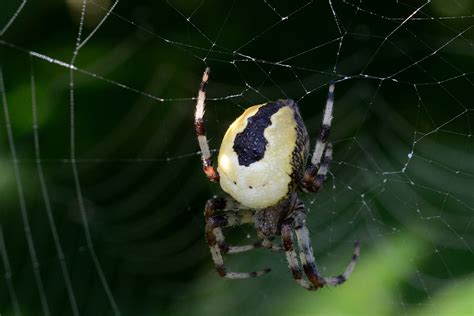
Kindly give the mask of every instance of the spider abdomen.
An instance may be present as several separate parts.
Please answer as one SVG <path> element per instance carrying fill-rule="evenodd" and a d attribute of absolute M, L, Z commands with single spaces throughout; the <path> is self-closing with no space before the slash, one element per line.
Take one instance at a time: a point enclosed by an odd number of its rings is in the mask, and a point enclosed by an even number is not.
<path fill-rule="evenodd" d="M 218 169 L 222 189 L 242 204 L 250 208 L 261 209 L 275 205 L 295 190 L 297 183 L 301 178 L 305 167 L 309 144 L 307 132 L 301 117 L 296 103 L 291 100 L 278 100 L 276 101 L 250 107 L 230 125 L 223 139 L 219 153 L 218 162 Z"/>

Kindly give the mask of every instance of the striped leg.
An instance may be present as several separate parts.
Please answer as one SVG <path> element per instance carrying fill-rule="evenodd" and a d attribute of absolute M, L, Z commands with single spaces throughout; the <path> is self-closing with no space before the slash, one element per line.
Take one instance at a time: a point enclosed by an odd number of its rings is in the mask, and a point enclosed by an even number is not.
<path fill-rule="evenodd" d="M 311 165 L 307 170 L 302 181 L 302 189 L 307 192 L 316 192 L 319 190 L 326 179 L 332 159 L 332 144 L 328 143 L 324 152 L 322 159 L 318 165 Z"/>
<path fill-rule="evenodd" d="M 267 237 L 260 233 L 259 236 L 260 241 L 258 242 L 259 246 L 260 247 L 264 248 L 269 249 L 276 252 L 278 251 L 282 251 L 285 249 L 280 245 L 274 244 L 273 241 L 274 237 Z"/>
<path fill-rule="evenodd" d="M 223 260 L 222 253 L 237 253 L 254 249 L 256 245 L 234 246 L 228 246 L 225 242 L 224 236 L 222 232 L 222 228 L 226 227 L 239 225 L 253 222 L 253 212 L 247 210 L 235 212 L 229 211 L 218 215 L 214 215 L 214 211 L 219 210 L 227 210 L 226 201 L 225 199 L 217 198 L 209 199 L 206 205 L 205 215 L 206 219 L 206 239 L 210 249 L 211 255 L 215 265 L 216 269 L 220 276 L 233 279 L 239 279 L 260 276 L 271 271 L 270 269 L 266 269 L 254 272 L 227 272 Z"/>
<path fill-rule="evenodd" d="M 273 243 L 273 238 L 265 236 L 259 232 L 258 237 L 259 241 L 252 244 L 239 246 L 230 246 L 226 244 L 221 227 L 216 227 L 213 232 L 216 237 L 216 239 L 222 253 L 232 254 L 244 252 L 259 248 L 265 248 L 274 251 L 280 251 L 284 249 L 282 247 Z M 216 214 L 215 211 L 220 211 L 239 210 L 239 213 L 244 212 L 240 210 L 242 206 L 234 200 L 229 198 L 225 199 L 216 197 L 207 201 L 204 213 L 206 220 Z M 245 217 L 245 223 L 253 223 L 253 218 L 249 218 L 250 214 Z M 253 217 L 253 212 L 250 213 Z"/>
<path fill-rule="evenodd" d="M 204 119 L 203 118 L 205 111 L 206 88 L 209 76 L 210 70 L 207 66 L 203 74 L 201 83 L 197 99 L 194 124 L 201 152 L 201 158 L 204 172 L 209 180 L 213 182 L 219 182 L 219 175 L 217 171 L 213 166 L 211 155 L 206 135 Z"/>
<path fill-rule="evenodd" d="M 261 248 L 265 248 L 275 252 L 283 250 L 282 246 L 274 244 L 273 242 L 273 238 L 269 238 L 267 237 L 261 238 L 259 237 L 260 240 L 252 244 L 240 246 L 232 246 L 228 247 L 224 250 L 221 247 L 221 250 L 226 252 L 226 253 L 231 254 L 239 253 L 255 249 Z"/>
<path fill-rule="evenodd" d="M 258 231 L 258 236 L 259 240 L 253 244 L 241 246 L 236 246 L 228 247 L 228 249 L 227 253 L 231 254 L 236 253 L 238 253 L 254 249 L 263 248 L 268 249 L 275 252 L 284 250 L 283 249 L 283 247 L 279 245 L 273 243 L 273 241 L 274 237 L 270 237 L 266 236 L 259 232 Z"/>
<path fill-rule="evenodd" d="M 295 216 L 298 214 L 292 213 L 285 220 L 282 225 L 281 231 L 282 241 L 284 248 L 286 252 L 286 256 L 292 276 L 299 285 L 308 290 L 315 290 L 318 288 L 307 281 L 303 277 L 303 273 L 300 267 L 295 249 L 294 248 L 293 231 L 294 233 Z"/>
<path fill-rule="evenodd" d="M 316 192 L 320 187 L 325 178 L 332 156 L 332 149 L 327 142 L 330 132 L 333 111 L 334 97 L 334 92 L 335 84 L 331 83 L 329 90 L 323 117 L 319 138 L 316 143 L 314 152 L 311 161 L 311 166 L 306 171 L 302 181 L 302 190 L 309 192 Z M 325 167 L 320 174 L 319 169 Z"/>
<path fill-rule="evenodd" d="M 318 271 L 313 252 L 309 236 L 309 232 L 305 224 L 304 219 L 306 215 L 303 203 L 299 202 L 298 206 L 296 207 L 295 212 L 298 212 L 303 215 L 295 215 L 295 229 L 300 251 L 300 259 L 309 281 L 317 288 L 322 287 L 325 285 L 330 285 L 335 286 L 343 283 L 348 279 L 354 268 L 357 260 L 360 254 L 360 247 L 358 242 L 356 240 L 354 247 L 354 251 L 350 262 L 343 273 L 337 276 L 326 278 L 321 276 Z"/>

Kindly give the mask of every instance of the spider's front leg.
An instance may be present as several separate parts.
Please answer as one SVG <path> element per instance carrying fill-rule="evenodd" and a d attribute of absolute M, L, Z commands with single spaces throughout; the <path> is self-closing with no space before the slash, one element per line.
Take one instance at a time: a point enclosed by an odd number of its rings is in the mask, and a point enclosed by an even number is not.
<path fill-rule="evenodd" d="M 214 264 L 219 275 L 223 277 L 234 279 L 239 279 L 260 276 L 269 272 L 271 269 L 265 269 L 253 272 L 228 272 L 224 265 L 222 253 L 238 253 L 254 249 L 260 246 L 259 244 L 239 246 L 228 246 L 225 242 L 224 236 L 222 232 L 222 228 L 250 223 L 254 223 L 253 212 L 248 210 L 228 211 L 230 209 L 236 209 L 237 207 L 233 201 L 229 199 L 217 198 L 213 198 L 207 201 L 205 210 L 206 226 L 205 230 L 206 240 L 208 244 Z M 227 212 L 214 215 L 214 211 L 225 211 Z"/>
<path fill-rule="evenodd" d="M 229 246 L 226 242 L 221 227 L 215 227 L 212 232 L 222 253 L 229 254 L 235 254 L 259 248 L 265 248 L 274 251 L 280 251 L 284 249 L 280 245 L 273 244 L 273 238 L 264 235 L 260 232 L 257 232 L 259 241 L 252 244 L 237 246 Z M 207 201 L 204 214 L 206 221 L 214 215 L 215 215 L 215 211 L 221 211 L 241 210 L 243 207 L 234 200 L 230 198 L 222 198 L 216 197 Z M 241 224 L 251 223 L 255 222 L 253 217 L 254 212 L 250 212 L 247 214 L 243 214 L 242 211 L 238 211 L 238 215 L 232 214 L 234 224 L 229 226 L 233 226 Z M 239 222 L 234 216 L 240 216 L 241 218 Z"/>
<path fill-rule="evenodd" d="M 208 143 L 205 129 L 205 125 L 203 117 L 205 110 L 206 88 L 209 76 L 210 70 L 209 66 L 204 71 L 200 87 L 198 94 L 196 105 L 195 116 L 194 124 L 197 137 L 201 152 L 201 158 L 203 166 L 203 170 L 209 180 L 213 182 L 219 182 L 220 178 L 218 172 L 214 167 L 212 161 L 211 154 Z"/>
<path fill-rule="evenodd" d="M 333 114 L 334 92 L 335 85 L 332 83 L 329 88 L 329 90 L 320 131 L 320 134 L 315 146 L 315 150 L 311 159 L 311 164 L 305 173 L 301 185 L 302 190 L 309 192 L 317 192 L 326 178 L 332 158 L 332 148 L 331 144 L 327 142 L 329 137 Z"/>

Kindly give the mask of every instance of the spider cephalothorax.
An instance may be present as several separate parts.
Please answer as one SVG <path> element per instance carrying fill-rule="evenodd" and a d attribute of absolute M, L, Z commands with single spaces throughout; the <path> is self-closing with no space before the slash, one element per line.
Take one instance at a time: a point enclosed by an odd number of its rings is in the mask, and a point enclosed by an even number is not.
<path fill-rule="evenodd" d="M 219 153 L 217 171 L 213 166 L 205 132 L 203 117 L 204 113 L 205 91 L 210 69 L 205 69 L 197 101 L 195 116 L 195 126 L 201 151 L 204 171 L 209 180 L 220 183 L 222 189 L 231 196 L 223 198 L 214 197 L 207 202 L 205 210 L 206 226 L 206 237 L 216 269 L 221 276 L 229 278 L 244 278 L 262 275 L 270 271 L 270 268 L 254 272 L 228 272 L 224 266 L 222 254 L 244 252 L 258 247 L 267 248 L 275 251 L 284 250 L 293 276 L 300 285 L 309 290 L 315 290 L 327 284 L 334 285 L 343 283 L 351 274 L 359 254 L 359 246 L 356 242 L 352 259 L 344 273 L 336 277 L 324 278 L 318 272 L 305 222 L 306 212 L 304 205 L 298 198 L 297 191 L 317 192 L 326 178 L 332 156 L 331 144 L 327 143 L 332 117 L 334 83 L 330 86 L 319 139 L 316 144 L 310 166 L 306 169 L 309 150 L 309 137 L 297 105 L 293 100 L 278 100 L 250 107 L 230 125 L 222 141 Z M 256 229 L 259 241 L 251 245 L 231 246 L 226 244 L 222 230 L 224 227 L 253 223 Z M 303 274 L 294 245 L 294 234 L 298 240 L 299 260 L 308 280 L 303 279 Z M 283 247 L 272 243 L 274 236 L 281 236 Z"/>

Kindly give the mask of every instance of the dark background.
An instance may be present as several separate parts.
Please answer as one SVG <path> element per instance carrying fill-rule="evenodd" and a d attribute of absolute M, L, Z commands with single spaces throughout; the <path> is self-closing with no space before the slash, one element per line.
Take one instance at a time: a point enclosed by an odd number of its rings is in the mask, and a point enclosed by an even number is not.
<path fill-rule="evenodd" d="M 474 6 L 472 1 L 318 1 L 121 1 L 110 11 L 112 1 L 87 1 L 84 20 L 81 25 L 81 1 L 27 1 L 9 28 L 0 34 L 0 64 L 3 80 L 0 122 L 0 257 L 0 315 L 115 315 L 119 311 L 124 315 L 433 315 L 472 315 L 474 290 L 474 173 L 473 154 Z M 251 271 L 269 266 L 273 272 L 259 279 L 231 281 L 217 277 L 203 235 L 203 207 L 207 199 L 222 191 L 203 176 L 193 124 L 194 105 L 201 76 L 206 65 L 212 68 L 205 119 L 211 148 L 216 150 L 227 127 L 246 107 L 278 98 L 297 99 L 313 142 L 317 136 L 329 81 L 336 81 L 335 114 L 331 137 L 335 150 L 331 176 L 318 195 L 301 194 L 310 212 L 307 221 L 318 263 L 324 276 L 339 274 L 348 262 L 355 238 L 362 242 L 362 256 L 351 279 L 344 285 L 308 294 L 292 280 L 284 255 L 261 250 L 225 258 L 234 271 Z M 246 243 L 255 238 L 253 227 L 247 226 L 226 231 L 227 238 L 234 243 Z M 12 17 L 22 1 L 7 0 L 0 3 L 0 31 Z M 74 55 L 79 29 L 81 42 L 93 33 Z M 35 151 L 35 110 L 40 152 Z M 106 13 L 112 12 L 97 29 Z"/>

